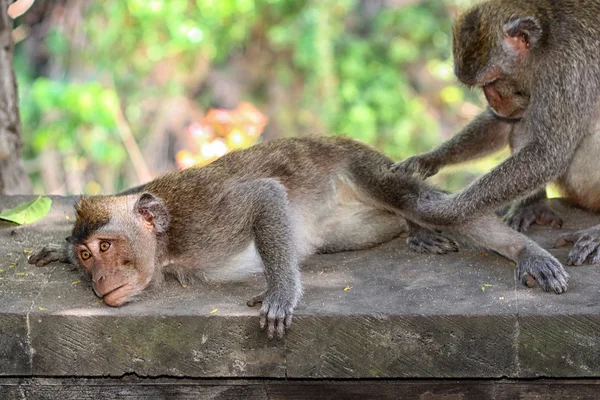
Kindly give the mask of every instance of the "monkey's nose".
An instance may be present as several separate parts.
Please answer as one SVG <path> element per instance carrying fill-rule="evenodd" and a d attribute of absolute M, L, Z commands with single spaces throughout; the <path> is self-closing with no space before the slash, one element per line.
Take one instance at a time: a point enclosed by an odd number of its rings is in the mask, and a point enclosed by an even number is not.
<path fill-rule="evenodd" d="M 100 275 L 98 276 L 94 276 L 92 279 L 93 282 L 97 284 L 101 282 L 105 278 L 104 275 Z"/>

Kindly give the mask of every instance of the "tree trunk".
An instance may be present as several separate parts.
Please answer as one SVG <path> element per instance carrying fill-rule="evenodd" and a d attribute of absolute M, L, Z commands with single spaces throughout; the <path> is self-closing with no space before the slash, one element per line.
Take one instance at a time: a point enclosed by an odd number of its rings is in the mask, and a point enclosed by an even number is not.
<path fill-rule="evenodd" d="M 10 194 L 31 193 L 31 183 L 25 171 L 21 157 L 22 142 L 21 137 L 21 127 L 18 109 L 18 98 L 15 74 L 13 64 L 13 44 L 11 36 L 12 28 L 12 23 L 7 14 L 9 0 L 0 0 L 0 194 Z"/>

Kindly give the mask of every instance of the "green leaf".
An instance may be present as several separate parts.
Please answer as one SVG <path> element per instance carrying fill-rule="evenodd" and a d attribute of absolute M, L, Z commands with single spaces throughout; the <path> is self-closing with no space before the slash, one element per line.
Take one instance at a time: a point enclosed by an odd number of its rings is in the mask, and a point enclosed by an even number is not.
<path fill-rule="evenodd" d="M 11 209 L 7 209 L 0 212 L 0 219 L 20 224 L 31 223 L 43 218 L 49 211 L 51 207 L 52 201 L 50 198 L 38 196 L 39 197 L 29 202 L 21 204 Z"/>

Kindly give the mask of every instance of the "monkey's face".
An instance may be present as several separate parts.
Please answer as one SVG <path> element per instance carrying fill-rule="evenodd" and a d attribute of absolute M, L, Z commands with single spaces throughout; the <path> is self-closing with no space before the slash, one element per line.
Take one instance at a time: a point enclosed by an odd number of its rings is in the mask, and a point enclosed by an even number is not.
<path fill-rule="evenodd" d="M 137 254 L 132 245 L 132 241 L 126 236 L 116 233 L 104 233 L 98 232 L 85 241 L 76 245 L 74 250 L 81 267 L 91 275 L 93 289 L 97 296 L 101 297 L 108 306 L 119 306 L 127 302 L 146 288 L 150 283 L 153 277 L 154 260 L 152 254 L 152 247 L 137 250 L 142 250 L 141 254 Z"/>
<path fill-rule="evenodd" d="M 169 223 L 169 216 L 162 202 L 148 192 L 139 195 L 112 197 L 82 198 L 76 206 L 77 219 L 72 236 L 66 240 L 73 244 L 72 250 L 80 266 L 91 275 L 94 292 L 109 306 L 119 306 L 129 301 L 144 290 L 160 272 L 157 254 L 159 236 L 165 233 Z"/>

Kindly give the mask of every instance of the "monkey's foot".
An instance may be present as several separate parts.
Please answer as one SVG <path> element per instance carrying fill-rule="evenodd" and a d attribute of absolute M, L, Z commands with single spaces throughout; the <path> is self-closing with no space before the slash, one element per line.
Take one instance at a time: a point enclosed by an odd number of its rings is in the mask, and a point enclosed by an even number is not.
<path fill-rule="evenodd" d="M 455 241 L 440 234 L 423 229 L 420 229 L 415 232 L 410 233 L 407 239 L 407 244 L 409 248 L 416 252 L 424 254 L 445 254 L 449 252 L 456 252 L 460 249 Z"/>
<path fill-rule="evenodd" d="M 534 287 L 534 279 L 546 291 L 552 290 L 558 294 L 564 293 L 567 289 L 568 285 L 569 276 L 560 262 L 547 252 L 541 253 L 525 251 L 525 253 L 521 258 L 517 264 L 517 271 L 520 279 L 523 284 L 529 287 Z"/>
<path fill-rule="evenodd" d="M 545 225 L 551 225 L 552 228 L 559 229 L 562 227 L 563 221 L 561 217 L 548 205 L 544 202 L 537 202 L 530 205 L 511 207 L 506 214 L 504 218 L 507 223 L 511 228 L 520 232 L 525 232 L 532 224 Z"/>
<path fill-rule="evenodd" d="M 292 320 L 292 313 L 298 300 L 292 296 L 274 291 L 270 292 L 266 291 L 250 299 L 247 303 L 250 307 L 260 302 L 263 304 L 260 310 L 260 326 L 261 330 L 267 329 L 267 335 L 270 340 L 276 336 L 278 340 L 283 337 L 286 330 L 290 327 Z"/>
<path fill-rule="evenodd" d="M 600 227 L 596 226 L 588 229 L 582 230 L 567 234 L 561 236 L 556 243 L 557 246 L 563 246 L 569 243 L 574 243 L 574 247 L 570 252 L 567 259 L 567 265 L 571 265 L 578 266 L 583 264 L 586 260 L 591 264 L 600 264 Z"/>
<path fill-rule="evenodd" d="M 70 261 L 66 249 L 64 245 L 47 245 L 42 250 L 37 253 L 30 256 L 27 263 L 35 265 L 38 267 L 42 267 L 53 262 L 60 262 L 69 263 Z"/>
<path fill-rule="evenodd" d="M 415 173 L 419 174 L 422 179 L 425 179 L 436 174 L 439 170 L 439 165 L 424 154 L 410 157 L 405 160 L 396 163 L 391 166 L 390 171 L 411 175 Z"/>

